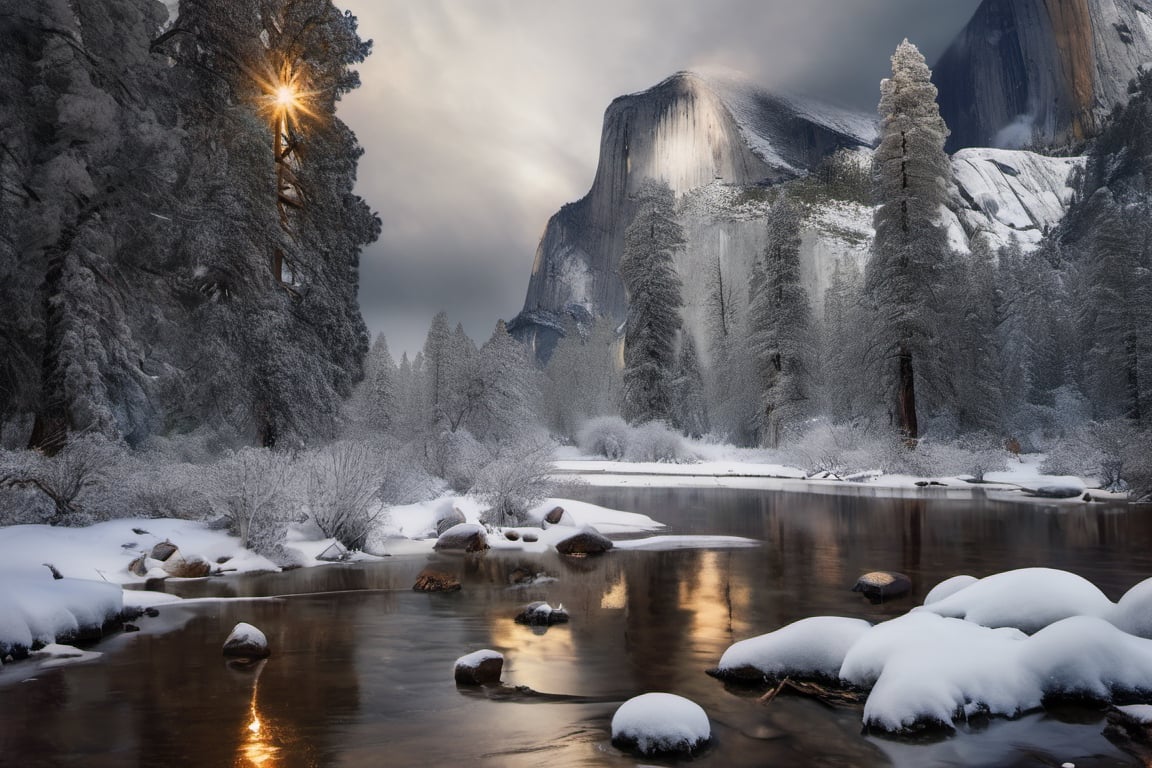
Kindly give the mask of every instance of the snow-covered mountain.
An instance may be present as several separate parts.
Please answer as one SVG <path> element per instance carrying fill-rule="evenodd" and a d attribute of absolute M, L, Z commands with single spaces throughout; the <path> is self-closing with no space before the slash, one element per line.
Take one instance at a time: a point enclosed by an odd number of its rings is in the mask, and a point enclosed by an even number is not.
<path fill-rule="evenodd" d="M 719 183 L 739 190 L 776 183 L 804 175 L 834 150 L 869 147 L 877 137 L 874 118 L 801 99 L 771 94 L 731 75 L 711 76 L 681 71 L 646 91 L 617 98 L 609 106 L 604 117 L 598 169 L 591 189 L 583 199 L 565 206 L 550 219 L 538 249 L 523 311 L 508 327 L 535 346 L 550 348 L 565 317 L 605 315 L 622 320 L 626 301 L 617 269 L 625 229 L 634 211 L 631 196 L 644 178 L 665 179 L 679 197 Z M 762 225 L 751 220 L 732 227 L 722 226 L 712 235 L 721 243 L 759 237 Z"/>
<path fill-rule="evenodd" d="M 952 130 L 948 150 L 978 146 L 1017 147 L 1032 146 L 1061 146 L 1096 135 L 1114 106 L 1127 102 L 1127 85 L 1140 66 L 1152 62 L 1152 6 L 1140 0 L 984 0 L 971 20 L 934 67 L 934 79 L 940 91 L 941 114 Z"/>
<path fill-rule="evenodd" d="M 684 321 L 706 356 L 704 311 L 711 277 L 718 268 L 728 285 L 747 286 L 753 259 L 763 251 L 766 239 L 767 187 L 804 177 L 834 150 L 847 149 L 854 161 L 866 167 L 878 132 L 873 117 L 805 100 L 771 94 L 732 75 L 719 76 L 680 72 L 645 92 L 617 98 L 606 111 L 597 175 L 588 195 L 553 215 L 538 248 L 524 308 L 508 327 L 546 358 L 566 321 L 606 316 L 622 322 L 627 304 L 617 269 L 624 233 L 632 214 L 631 193 L 645 176 L 666 180 L 675 192 L 688 242 L 676 265 L 684 283 Z M 948 217 L 954 248 L 967 251 L 971 237 L 984 236 L 995 249 L 1015 238 L 1028 250 L 1062 218 L 1073 198 L 1072 177 L 1083 161 L 1078 158 L 1053 158 L 1022 151 L 970 148 L 952 158 L 956 184 Z M 808 191 L 802 246 L 802 276 L 817 315 L 821 315 L 824 294 L 838 266 L 850 264 L 862 270 L 872 239 L 872 208 L 860 202 L 827 196 L 814 189 Z"/>

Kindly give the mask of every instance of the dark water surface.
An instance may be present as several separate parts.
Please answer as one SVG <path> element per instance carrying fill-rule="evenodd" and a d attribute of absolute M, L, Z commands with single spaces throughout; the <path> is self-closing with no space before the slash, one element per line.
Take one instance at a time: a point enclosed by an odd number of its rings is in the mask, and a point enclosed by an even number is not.
<path fill-rule="evenodd" d="M 621 701 L 647 691 L 669 691 L 694 699 L 712 718 L 715 745 L 692 764 L 711 767 L 778 766 L 1104 766 L 1140 764 L 1102 738 L 1103 713 L 1073 709 L 995 721 L 936 742 L 910 743 L 861 735 L 859 711 L 829 709 L 813 701 L 783 696 L 764 706 L 749 692 L 730 691 L 704 673 L 731 643 L 812 615 L 833 614 L 883 621 L 906 611 L 940 580 L 963 572 L 979 576 L 1014 567 L 1039 565 L 1067 569 L 1091 579 L 1113 600 L 1152 572 L 1152 511 L 1079 505 L 1058 508 L 982 501 L 920 501 L 711 489 L 581 489 L 570 492 L 590 502 L 648 514 L 670 524 L 670 532 L 738 535 L 760 539 L 762 547 L 736 550 L 618 551 L 595 560 L 493 553 L 481 558 L 397 557 L 378 563 L 182 583 L 183 596 L 289 597 L 163 607 L 157 619 L 142 619 L 143 632 L 117 636 L 94 647 L 105 654 L 98 662 L 30 674 L 14 664 L 0 673 L 0 766 L 546 766 L 550 767 L 666 765 L 623 755 L 610 745 L 610 719 Z M 462 690 L 451 681 L 455 658 L 483 647 L 505 653 L 504 682 L 541 695 L 506 689 Z M 275 655 L 256 670 L 234 671 L 219 654 L 223 639 L 238 620 L 251 622 L 266 632 Z M 858 575 L 872 569 L 903 570 L 916 584 L 912 598 L 873 608 L 849 589 Z M 536 632 L 512 622 L 519 606 L 538 598 L 565 604 L 572 623 Z M 430 558 L 462 575 L 464 591 L 446 595 L 414 594 L 409 587 Z M 549 573 L 557 582 L 509 588 L 508 574 L 519 566 Z"/>

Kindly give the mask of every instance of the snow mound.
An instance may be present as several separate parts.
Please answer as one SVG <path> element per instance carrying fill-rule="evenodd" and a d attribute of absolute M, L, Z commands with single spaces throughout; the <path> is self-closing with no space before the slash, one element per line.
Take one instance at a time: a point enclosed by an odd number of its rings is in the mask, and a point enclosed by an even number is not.
<path fill-rule="evenodd" d="M 1026 568 L 995 574 L 984 578 L 945 598 L 932 602 L 913 610 L 936 613 L 941 616 L 962 619 L 988 627 L 1013 627 L 1031 633 L 1062 619 L 1074 616 L 1105 616 L 1115 611 L 1114 604 L 1093 584 L 1082 577 L 1065 571 L 1047 568 Z"/>
<path fill-rule="evenodd" d="M 76 579 L 54 580 L 38 573 L 34 576 L 10 576 L 4 580 L 4 591 L 0 595 L 0 650 L 5 654 L 16 649 L 27 649 L 36 644 L 50 644 L 59 639 L 71 637 L 82 632 L 96 632 L 107 622 L 117 617 L 123 610 L 122 590 L 118 585 L 101 582 Z"/>
<path fill-rule="evenodd" d="M 752 679 L 778 679 L 785 676 L 838 678 L 846 653 L 873 626 L 865 620 L 823 616 L 804 619 L 767 634 L 737 642 L 728 648 L 721 658 L 716 674 L 721 678 Z"/>
<path fill-rule="evenodd" d="M 757 547 L 762 543 L 758 540 L 744 537 L 715 535 L 661 535 L 643 538 L 615 541 L 615 548 L 630 550 L 665 551 L 684 549 L 724 549 Z"/>
<path fill-rule="evenodd" d="M 1114 607 L 1103 616 L 1121 630 L 1140 637 L 1152 638 L 1152 579 L 1146 579 L 1128 590 Z"/>
<path fill-rule="evenodd" d="M 1012 715 L 1023 709 L 1040 706 L 1040 692 L 1016 663 L 1015 646 L 1028 639 L 1024 633 L 1012 628 L 992 629 L 954 618 L 945 618 L 934 614 L 914 612 L 872 628 L 847 652 L 840 673 L 841 679 L 855 686 L 872 689 L 864 707 L 864 724 L 890 731 L 899 731 L 921 723 L 950 724 L 957 714 L 970 715 L 981 709 L 997 714 Z"/>
<path fill-rule="evenodd" d="M 925 597 L 923 603 L 925 605 L 938 602 L 977 582 L 978 578 L 968 575 L 958 575 L 945 580 L 936 585 Z"/>
<path fill-rule="evenodd" d="M 647 693 L 628 700 L 618 708 L 612 719 L 612 740 L 619 745 L 635 749 L 645 755 L 664 753 L 691 753 L 711 739 L 710 724 L 706 713 L 699 705 L 683 697 L 666 693 Z"/>
<path fill-rule="evenodd" d="M 1129 705 L 1116 707 L 1118 710 L 1128 717 L 1137 722 L 1144 724 L 1152 724 L 1152 705 L 1141 704 L 1139 705 Z"/>

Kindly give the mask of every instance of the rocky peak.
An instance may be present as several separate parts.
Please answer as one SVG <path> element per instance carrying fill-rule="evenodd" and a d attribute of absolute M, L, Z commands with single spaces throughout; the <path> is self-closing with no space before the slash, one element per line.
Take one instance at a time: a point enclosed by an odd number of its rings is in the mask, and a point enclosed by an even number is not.
<path fill-rule="evenodd" d="M 941 112 L 952 132 L 948 150 L 978 146 L 1017 148 L 1028 146 L 1063 147 L 1094 136 L 1113 107 L 1127 101 L 1127 85 L 1140 66 L 1152 60 L 1152 7 L 1141 0 L 984 0 L 971 20 L 934 67 L 934 79 L 940 91 Z"/>

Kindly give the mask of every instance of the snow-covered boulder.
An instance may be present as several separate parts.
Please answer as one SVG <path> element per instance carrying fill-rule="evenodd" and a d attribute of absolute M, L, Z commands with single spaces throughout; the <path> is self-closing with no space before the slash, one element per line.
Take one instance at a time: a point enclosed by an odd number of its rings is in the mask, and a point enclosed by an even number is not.
<path fill-rule="evenodd" d="M 1110 622 L 1125 632 L 1145 638 L 1152 638 L 1152 579 L 1147 579 L 1134 586 L 1126 592 L 1115 606 L 1104 615 Z"/>
<path fill-rule="evenodd" d="M 613 542 L 601 534 L 594 528 L 590 526 L 585 526 L 570 535 L 556 541 L 555 547 L 558 552 L 565 555 L 573 555 L 577 556 L 601 554 L 613 548 Z"/>
<path fill-rule="evenodd" d="M 878 603 L 905 595 L 911 591 L 912 585 L 911 579 L 905 574 L 892 571 L 873 571 L 860 576 L 851 591 L 860 592 L 869 600 L 874 603 Z"/>
<path fill-rule="evenodd" d="M 501 653 L 488 649 L 483 649 L 457 659 L 454 666 L 454 678 L 457 684 L 468 685 L 474 685 L 495 684 L 500 682 L 504 658 Z"/>
<path fill-rule="evenodd" d="M 436 520 L 435 527 L 437 536 L 441 535 L 445 532 L 453 527 L 467 522 L 465 515 L 456 505 L 448 505 L 440 511 Z"/>
<path fill-rule="evenodd" d="M 931 613 L 914 612 L 871 628 L 847 653 L 839 675 L 849 684 L 870 690 L 864 712 L 864 724 L 886 731 L 902 731 L 921 724 L 950 725 L 955 715 L 985 711 L 1009 716 L 1040 705 L 1042 691 L 1019 665 L 1015 646 L 1027 640 L 1027 635 L 1013 628 L 992 629 L 958 619 L 945 618 Z"/>
<path fill-rule="evenodd" d="M 634 750 L 644 755 L 679 753 L 692 754 L 704 747 L 711 738 L 710 724 L 706 713 L 699 705 L 683 697 L 666 693 L 647 693 L 628 700 L 617 709 L 611 723 L 613 744 L 623 749 Z"/>
<path fill-rule="evenodd" d="M 453 526 L 444 531 L 437 539 L 434 549 L 444 551 L 460 551 L 471 553 L 484 551 L 490 548 L 484 527 L 474 523 L 462 523 Z"/>
<path fill-rule="evenodd" d="M 179 548 L 169 540 L 164 540 L 154 545 L 149 556 L 156 560 L 163 561 L 167 561 Z"/>
<path fill-rule="evenodd" d="M 962 619 L 988 627 L 1014 627 L 1030 633 L 1062 619 L 1073 616 L 1104 616 L 1114 611 L 1113 603 L 1094 585 L 1082 577 L 1065 571 L 1047 568 L 1026 568 L 990 575 L 947 597 L 914 610 L 932 612 L 942 616 Z"/>
<path fill-rule="evenodd" d="M 953 577 L 946 579 L 938 584 L 928 593 L 924 599 L 923 604 L 927 605 L 938 602 L 977 582 L 978 578 L 968 575 L 958 575 Z"/>
<path fill-rule="evenodd" d="M 575 526 L 576 522 L 570 513 L 560 506 L 554 506 L 543 518 L 543 522 L 548 525 L 562 525 Z"/>
<path fill-rule="evenodd" d="M 866 621 L 858 619 L 826 616 L 803 619 L 770 633 L 734 643 L 722 656 L 717 669 L 711 674 L 724 680 L 758 682 L 782 679 L 787 676 L 837 680 L 846 652 L 873 626 Z"/>
<path fill-rule="evenodd" d="M 211 571 L 211 565 L 203 558 L 197 555 L 185 555 L 179 551 L 175 551 L 162 565 L 164 572 L 169 576 L 179 578 L 202 578 L 208 576 Z"/>
<path fill-rule="evenodd" d="M 248 623 L 240 622 L 233 629 L 225 641 L 223 647 L 224 656 L 251 658 L 264 658 L 270 656 L 270 650 L 265 633 Z"/>
<path fill-rule="evenodd" d="M 516 623 L 537 626 L 549 626 L 560 623 L 566 623 L 570 620 L 568 612 L 560 605 L 554 608 L 546 602 L 540 601 L 529 604 L 515 618 Z"/>

